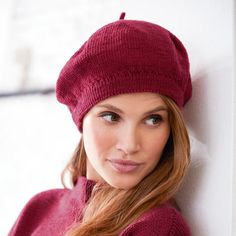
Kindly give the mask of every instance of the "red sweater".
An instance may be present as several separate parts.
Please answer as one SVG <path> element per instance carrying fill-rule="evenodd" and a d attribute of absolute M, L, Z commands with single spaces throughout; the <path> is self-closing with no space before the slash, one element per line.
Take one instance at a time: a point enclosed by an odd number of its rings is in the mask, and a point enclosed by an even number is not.
<path fill-rule="evenodd" d="M 10 232 L 8 236 L 62 236 L 66 230 L 78 216 L 81 212 L 90 196 L 94 183 L 94 182 L 83 177 L 79 177 L 77 184 L 73 189 L 58 189 L 46 191 L 39 194 L 34 197 L 27 203 Z M 190 231 L 183 218 L 178 211 L 169 204 L 167 203 L 159 207 L 151 210 L 145 213 L 135 222 L 130 225 L 121 232 L 118 236 L 190 236 Z"/>

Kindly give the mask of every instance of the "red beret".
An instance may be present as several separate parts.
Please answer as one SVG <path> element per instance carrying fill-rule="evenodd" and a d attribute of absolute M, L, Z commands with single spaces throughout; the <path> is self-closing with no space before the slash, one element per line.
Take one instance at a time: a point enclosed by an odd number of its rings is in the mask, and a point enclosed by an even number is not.
<path fill-rule="evenodd" d="M 62 103 L 68 106 L 72 114 L 73 119 L 80 131 L 82 131 L 82 120 L 86 113 L 95 105 L 99 102 L 111 96 L 128 93 L 145 92 L 152 92 L 161 94 L 170 97 L 182 108 L 190 98 L 192 93 L 192 88 L 190 76 L 188 55 L 181 41 L 174 35 L 166 29 L 160 26 L 149 22 L 134 20 L 128 20 L 120 19 L 101 28 L 95 32 L 69 60 L 61 71 L 57 82 L 56 91 L 57 99 Z"/>

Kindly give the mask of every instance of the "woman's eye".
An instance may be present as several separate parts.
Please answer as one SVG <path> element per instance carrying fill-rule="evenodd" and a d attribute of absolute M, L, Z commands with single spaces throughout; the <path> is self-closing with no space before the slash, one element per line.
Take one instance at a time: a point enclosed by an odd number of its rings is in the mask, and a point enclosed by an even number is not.
<path fill-rule="evenodd" d="M 145 123 L 149 125 L 153 125 L 151 126 L 157 125 L 163 121 L 163 120 L 162 116 L 158 115 L 152 115 L 146 119 Z"/>
<path fill-rule="evenodd" d="M 104 112 L 99 115 L 101 117 L 105 120 L 112 123 L 113 122 L 115 122 L 119 121 L 120 117 L 119 115 L 113 112 Z"/>

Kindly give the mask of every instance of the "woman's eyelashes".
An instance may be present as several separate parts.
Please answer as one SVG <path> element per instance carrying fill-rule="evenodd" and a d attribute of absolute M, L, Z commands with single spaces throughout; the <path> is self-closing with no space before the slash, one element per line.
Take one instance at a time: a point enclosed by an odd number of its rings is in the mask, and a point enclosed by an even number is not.
<path fill-rule="evenodd" d="M 99 115 L 99 117 L 101 117 L 106 121 L 110 123 L 118 122 L 120 120 L 120 116 L 114 112 L 108 111 L 104 111 L 106 112 L 101 112 Z"/>
<path fill-rule="evenodd" d="M 101 112 L 98 116 L 100 117 L 107 122 L 112 123 L 116 123 L 120 121 L 121 119 L 120 115 L 114 112 L 110 111 L 103 111 L 105 112 Z M 150 115 L 144 119 L 144 124 L 147 125 L 152 126 L 156 126 L 160 125 L 161 121 L 162 123 L 164 119 L 163 118 L 160 114 L 152 114 Z"/>
<path fill-rule="evenodd" d="M 157 114 L 153 114 L 149 116 L 145 119 L 145 124 L 152 126 L 156 126 L 160 125 L 161 122 L 163 122 L 163 117 L 161 115 Z"/>

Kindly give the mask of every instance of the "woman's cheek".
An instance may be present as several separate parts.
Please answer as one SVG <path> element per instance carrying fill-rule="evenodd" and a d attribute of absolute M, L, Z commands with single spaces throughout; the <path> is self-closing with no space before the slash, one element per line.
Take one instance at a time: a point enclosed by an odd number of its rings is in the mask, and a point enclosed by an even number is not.
<path fill-rule="evenodd" d="M 169 130 L 166 130 L 166 131 L 162 133 L 158 133 L 150 135 L 146 135 L 146 142 L 145 149 L 150 151 L 148 152 L 151 152 L 151 155 L 157 155 L 157 156 L 161 155 L 167 142 L 169 135 Z"/>
<path fill-rule="evenodd" d="M 112 129 L 108 128 L 106 125 L 102 124 L 104 122 L 94 122 L 93 125 L 90 125 L 90 133 L 89 137 L 94 146 L 95 147 L 91 147 L 94 148 L 98 151 L 109 151 L 106 149 L 110 149 L 114 144 L 114 140 L 115 136 L 114 132 L 112 132 Z"/>

